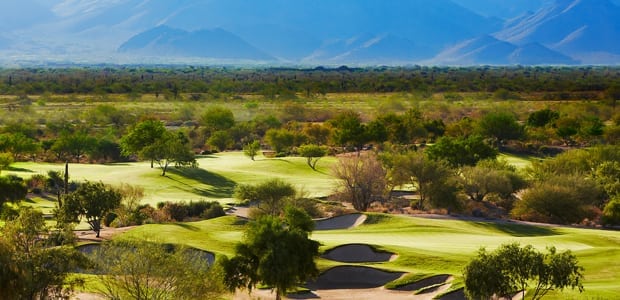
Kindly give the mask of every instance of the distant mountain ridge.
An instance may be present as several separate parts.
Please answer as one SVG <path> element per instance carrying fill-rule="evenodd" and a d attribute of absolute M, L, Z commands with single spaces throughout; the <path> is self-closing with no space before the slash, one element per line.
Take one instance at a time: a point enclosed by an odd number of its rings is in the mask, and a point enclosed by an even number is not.
<path fill-rule="evenodd" d="M 221 59 L 229 63 L 238 60 L 263 64 L 340 65 L 402 65 L 425 64 L 454 65 L 527 65 L 620 64 L 620 0 L 531 0 L 509 1 L 485 0 L 266 0 L 260 1 L 238 0 L 61 0 L 57 1 L 35 0 L 5 0 L 0 5 L 0 28 L 5 29 L 0 39 L 0 63 L 34 57 L 44 57 L 48 59 L 102 62 L 195 62 L 201 59 L 216 62 Z M 32 5 L 34 15 L 19 20 L 14 13 Z"/>

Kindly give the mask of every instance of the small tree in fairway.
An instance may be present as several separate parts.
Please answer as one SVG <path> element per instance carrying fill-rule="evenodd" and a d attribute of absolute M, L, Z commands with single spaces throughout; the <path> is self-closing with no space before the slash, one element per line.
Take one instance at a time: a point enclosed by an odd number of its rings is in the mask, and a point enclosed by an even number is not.
<path fill-rule="evenodd" d="M 85 217 L 92 230 L 96 232 L 98 238 L 99 237 L 101 226 L 101 221 L 106 214 L 120 206 L 122 196 L 118 191 L 100 182 L 99 183 L 85 182 L 79 186 L 77 190 L 66 195 L 63 201 L 63 205 L 59 210 L 58 214 L 60 222 L 73 222 L 78 223 L 82 217 Z"/>
<path fill-rule="evenodd" d="M 258 283 L 274 288 L 276 293 L 276 299 L 279 299 L 290 289 L 310 279 L 319 273 L 313 258 L 318 256 L 319 242 L 313 240 L 308 237 L 312 229 L 312 221 L 306 213 L 295 208 L 290 207 L 286 209 L 284 221 L 276 217 L 265 215 L 249 224 L 244 234 L 244 241 L 236 246 L 234 258 L 224 259 L 222 263 L 224 268 L 225 278 L 225 284 L 231 292 L 239 288 L 246 288 L 251 291 Z"/>

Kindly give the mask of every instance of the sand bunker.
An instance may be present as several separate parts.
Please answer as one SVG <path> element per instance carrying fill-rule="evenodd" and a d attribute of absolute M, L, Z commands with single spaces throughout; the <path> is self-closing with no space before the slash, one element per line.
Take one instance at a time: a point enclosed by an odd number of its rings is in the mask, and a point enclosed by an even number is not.
<path fill-rule="evenodd" d="M 315 220 L 315 230 L 325 230 L 346 229 L 358 226 L 364 223 L 367 217 L 367 216 L 363 214 L 356 213 L 354 214 L 350 214 L 323 219 Z"/>
<path fill-rule="evenodd" d="M 326 252 L 322 257 L 328 259 L 335 261 L 349 263 L 374 262 L 381 262 L 392 261 L 398 256 L 393 253 L 387 252 L 378 252 L 368 245 L 364 244 L 347 244 L 332 249 Z"/>
<path fill-rule="evenodd" d="M 445 283 L 452 278 L 450 275 L 444 275 L 446 274 L 442 275 L 438 275 L 426 278 L 418 281 L 414 283 L 409 284 L 396 288 L 397 290 L 408 291 L 416 291 L 420 289 L 435 285 L 437 285 Z"/>
<path fill-rule="evenodd" d="M 388 283 L 401 277 L 405 273 L 399 272 L 389 272 L 369 267 L 355 266 L 338 266 L 328 270 L 323 273 L 314 281 L 307 284 L 308 288 L 312 290 L 333 289 L 359 289 L 380 287 Z"/>

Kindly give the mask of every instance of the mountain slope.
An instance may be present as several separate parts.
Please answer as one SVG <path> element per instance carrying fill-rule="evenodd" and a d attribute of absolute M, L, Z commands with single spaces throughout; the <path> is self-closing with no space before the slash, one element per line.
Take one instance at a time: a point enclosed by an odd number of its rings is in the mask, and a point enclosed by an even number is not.
<path fill-rule="evenodd" d="M 432 64 L 463 65 L 474 65 L 478 64 L 499 65 L 540 65 L 544 64 L 563 65 L 576 64 L 575 60 L 561 53 L 554 51 L 536 43 L 532 43 L 520 46 L 504 41 L 499 40 L 489 35 L 468 40 L 447 49 L 431 60 Z"/>
<path fill-rule="evenodd" d="M 126 53 L 143 54 L 157 56 L 207 57 L 212 58 L 266 60 L 272 59 L 271 57 L 252 46 L 237 36 L 222 29 L 188 31 L 177 29 L 162 25 L 147 31 L 141 33 L 133 37 L 119 47 L 119 52 Z"/>
<path fill-rule="evenodd" d="M 555 50 L 574 56 L 586 56 L 590 54 L 620 54 L 620 21 L 620 7 L 608 0 L 557 0 L 554 4 L 544 8 L 530 15 L 498 32 L 495 37 L 517 44 L 539 43 Z"/>

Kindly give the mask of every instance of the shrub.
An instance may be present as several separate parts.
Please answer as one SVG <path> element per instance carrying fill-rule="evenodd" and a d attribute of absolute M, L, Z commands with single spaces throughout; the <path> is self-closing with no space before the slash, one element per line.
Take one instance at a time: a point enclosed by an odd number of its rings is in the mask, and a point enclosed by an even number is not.
<path fill-rule="evenodd" d="M 109 212 L 104 218 L 103 220 L 103 224 L 107 227 L 111 227 L 110 226 L 115 219 L 117 218 L 117 214 L 113 212 Z"/>
<path fill-rule="evenodd" d="M 167 218 L 167 219 L 176 221 L 180 222 L 184 220 L 188 215 L 188 211 L 186 205 L 180 203 L 166 202 L 164 206 L 161 210 L 163 213 Z"/>
<path fill-rule="evenodd" d="M 203 212 L 200 216 L 205 219 L 209 219 L 218 217 L 223 216 L 226 214 L 223 208 L 219 203 L 215 202 L 211 202 L 211 206 L 205 210 Z"/>

